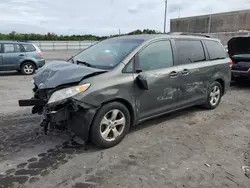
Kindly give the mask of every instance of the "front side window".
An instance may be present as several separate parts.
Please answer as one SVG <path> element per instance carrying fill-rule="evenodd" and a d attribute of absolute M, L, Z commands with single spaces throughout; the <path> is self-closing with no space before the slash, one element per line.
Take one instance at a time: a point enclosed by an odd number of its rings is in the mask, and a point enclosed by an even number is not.
<path fill-rule="evenodd" d="M 4 44 L 4 53 L 14 53 L 15 51 L 15 49 L 14 44 Z"/>
<path fill-rule="evenodd" d="M 215 41 L 204 41 L 207 48 L 209 54 L 210 60 L 222 59 L 226 58 L 226 52 L 222 45 L 219 42 Z"/>
<path fill-rule="evenodd" d="M 201 41 L 183 40 L 177 40 L 175 41 L 177 52 L 178 60 L 177 65 L 187 64 L 190 63 L 194 63 L 204 61 L 206 60 L 204 50 Z"/>
<path fill-rule="evenodd" d="M 172 49 L 170 41 L 157 41 L 159 42 L 155 42 L 149 45 L 145 48 L 139 53 L 139 59 L 140 67 L 142 71 L 147 71 L 165 68 L 172 67 L 173 65 L 173 58 Z"/>
<path fill-rule="evenodd" d="M 102 41 L 87 49 L 78 54 L 71 59 L 75 64 L 78 60 L 79 64 L 87 65 L 106 70 L 111 70 L 123 60 L 124 60 L 126 56 L 130 53 L 144 41 L 145 40 L 139 39 L 117 39 L 113 38 L 115 39 L 110 39 Z"/>

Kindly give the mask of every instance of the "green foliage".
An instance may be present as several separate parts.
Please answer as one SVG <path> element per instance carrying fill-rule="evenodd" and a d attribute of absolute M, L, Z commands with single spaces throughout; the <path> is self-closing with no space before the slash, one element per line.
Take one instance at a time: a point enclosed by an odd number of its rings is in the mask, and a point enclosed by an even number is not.
<path fill-rule="evenodd" d="M 102 36 L 103 37 L 92 35 L 70 35 L 72 36 L 64 35 L 57 35 L 54 33 L 48 33 L 44 35 L 40 34 L 37 34 L 33 33 L 27 34 L 16 33 L 15 31 L 10 32 L 12 33 L 6 34 L 1 34 L 0 32 L 0 40 L 19 40 L 23 41 L 36 40 L 53 40 L 64 41 L 73 40 L 77 41 L 86 40 L 93 40 L 97 41 L 106 39 L 111 37 L 122 36 L 120 35 Z M 124 35 L 128 35 L 147 34 L 156 34 L 160 33 L 160 32 L 153 30 L 146 29 L 142 30 L 139 30 L 139 29 L 126 34 L 122 34 Z"/>

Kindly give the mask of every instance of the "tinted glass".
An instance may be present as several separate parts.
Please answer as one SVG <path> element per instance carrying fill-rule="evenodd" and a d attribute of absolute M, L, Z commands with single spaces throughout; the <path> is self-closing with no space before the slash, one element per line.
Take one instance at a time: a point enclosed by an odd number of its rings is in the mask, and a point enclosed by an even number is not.
<path fill-rule="evenodd" d="M 14 53 L 15 51 L 14 44 L 4 44 L 4 53 Z"/>
<path fill-rule="evenodd" d="M 25 52 L 29 52 L 36 51 L 35 47 L 31 44 L 22 44 L 24 48 Z"/>
<path fill-rule="evenodd" d="M 215 41 L 204 41 L 207 48 L 209 54 L 210 60 L 222 59 L 226 58 L 226 52 L 222 45 L 219 42 Z"/>
<path fill-rule="evenodd" d="M 201 41 L 182 40 L 176 40 L 175 42 L 177 50 L 178 58 L 178 65 L 191 63 L 191 62 L 195 63 L 196 62 L 204 61 L 206 60 L 204 51 L 203 46 L 201 42 Z"/>
<path fill-rule="evenodd" d="M 15 47 L 15 52 L 21 52 L 21 50 L 20 45 L 16 44 L 14 45 Z"/>
<path fill-rule="evenodd" d="M 133 57 L 124 69 L 123 72 L 128 73 L 132 73 L 134 71 L 133 68 L 134 59 Z"/>
<path fill-rule="evenodd" d="M 73 57 L 73 61 L 76 62 L 77 60 L 83 62 L 90 64 L 96 67 L 97 68 L 108 70 L 112 69 L 117 65 L 131 52 L 144 41 L 140 39 L 109 39 L 98 43 L 89 48 L 85 50 Z"/>
<path fill-rule="evenodd" d="M 160 41 L 151 44 L 144 49 L 139 53 L 139 57 L 140 67 L 142 70 L 143 71 L 153 70 L 157 69 L 166 68 L 173 66 L 173 58 L 171 45 L 169 41 Z"/>

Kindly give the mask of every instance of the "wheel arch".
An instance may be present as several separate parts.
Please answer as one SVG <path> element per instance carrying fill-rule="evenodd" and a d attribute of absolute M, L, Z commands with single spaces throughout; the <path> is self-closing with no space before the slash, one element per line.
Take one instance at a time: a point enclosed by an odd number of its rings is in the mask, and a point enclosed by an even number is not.
<path fill-rule="evenodd" d="M 135 122 L 136 114 L 135 116 L 135 111 L 131 103 L 125 99 L 123 98 L 114 98 L 116 99 L 111 99 L 102 103 L 101 106 L 102 106 L 109 103 L 114 102 L 118 102 L 124 105 L 128 110 L 130 114 L 131 122 L 131 124 L 132 126 Z"/>
<path fill-rule="evenodd" d="M 25 61 L 21 62 L 20 66 L 20 70 L 21 68 L 23 65 L 23 64 L 28 62 L 33 64 L 34 65 L 36 70 L 38 69 L 37 64 L 32 60 L 23 60 Z"/>
<path fill-rule="evenodd" d="M 219 82 L 221 84 L 222 88 L 222 95 L 224 95 L 225 91 L 225 81 L 221 78 L 217 78 L 215 81 Z"/>

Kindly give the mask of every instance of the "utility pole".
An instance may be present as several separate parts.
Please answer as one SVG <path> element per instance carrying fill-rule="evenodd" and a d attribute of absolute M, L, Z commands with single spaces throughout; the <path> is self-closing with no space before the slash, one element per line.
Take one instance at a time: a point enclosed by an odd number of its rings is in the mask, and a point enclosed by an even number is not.
<path fill-rule="evenodd" d="M 166 23 L 167 9 L 167 0 L 165 0 L 165 8 L 164 21 L 164 33 L 166 33 Z"/>
<path fill-rule="evenodd" d="M 211 31 L 211 20 L 212 22 L 211 18 L 212 20 L 212 15 L 210 14 L 209 18 L 208 29 L 208 33 L 212 32 Z"/>
<path fill-rule="evenodd" d="M 121 33 L 119 28 L 119 30 L 119 36 Z"/>

